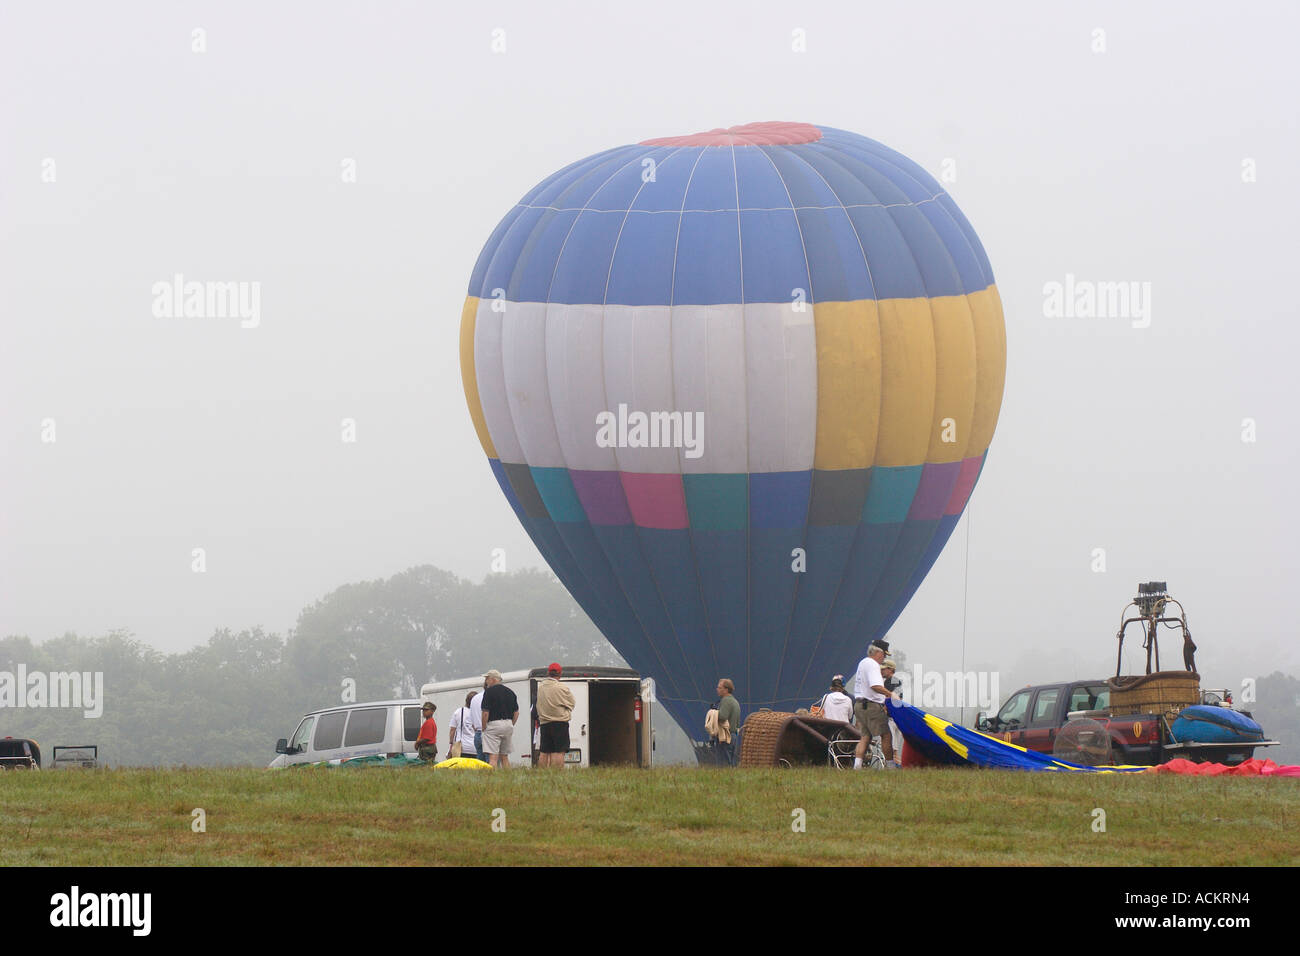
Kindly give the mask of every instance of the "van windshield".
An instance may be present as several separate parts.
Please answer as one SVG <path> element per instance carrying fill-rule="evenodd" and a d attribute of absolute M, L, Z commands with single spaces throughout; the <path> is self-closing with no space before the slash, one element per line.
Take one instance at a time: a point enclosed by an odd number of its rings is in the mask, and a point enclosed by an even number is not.
<path fill-rule="evenodd" d="M 313 716 L 307 716 L 301 723 L 290 742 L 290 747 L 295 749 L 300 752 L 306 750 L 311 736 L 311 732 L 315 724 L 316 718 Z"/>

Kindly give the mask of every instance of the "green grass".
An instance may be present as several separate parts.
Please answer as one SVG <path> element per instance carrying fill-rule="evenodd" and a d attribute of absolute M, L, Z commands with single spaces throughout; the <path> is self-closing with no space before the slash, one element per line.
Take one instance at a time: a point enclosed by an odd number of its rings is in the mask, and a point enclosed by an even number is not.
<path fill-rule="evenodd" d="M 832 865 L 888 861 L 905 865 L 1294 865 L 1300 861 L 1300 785 L 1290 779 L 1182 778 L 1171 775 L 1065 775 L 943 769 L 851 773 L 826 770 L 738 770 L 728 772 L 681 768 L 541 772 L 439 771 L 421 767 L 272 771 L 256 769 L 134 769 L 0 774 L 0 865 L 453 865 L 482 863 L 487 853 L 505 854 L 516 864 L 638 865 Z M 192 809 L 206 810 L 206 833 L 192 832 Z M 1106 833 L 1093 832 L 1093 808 L 1105 809 Z M 806 812 L 806 832 L 792 832 L 795 808 Z M 494 808 L 505 810 L 505 832 L 493 832 Z"/>

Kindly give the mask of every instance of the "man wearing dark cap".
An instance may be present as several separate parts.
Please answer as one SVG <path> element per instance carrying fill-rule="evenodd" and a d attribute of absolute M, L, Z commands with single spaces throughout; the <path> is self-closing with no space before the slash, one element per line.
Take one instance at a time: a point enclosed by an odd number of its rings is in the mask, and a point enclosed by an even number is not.
<path fill-rule="evenodd" d="M 885 687 L 880 663 L 886 658 L 889 647 L 888 642 L 878 638 L 870 645 L 867 656 L 860 662 L 855 678 L 854 697 L 854 712 L 860 736 L 855 752 L 854 769 L 861 769 L 872 739 L 880 737 L 882 751 L 886 761 L 886 767 L 897 768 L 885 701 L 896 695 Z"/>
<path fill-rule="evenodd" d="M 433 716 L 437 706 L 431 702 L 426 701 L 423 705 L 422 710 L 423 723 L 416 741 L 416 748 L 419 759 L 430 762 L 437 761 L 437 725 Z"/>
<path fill-rule="evenodd" d="M 536 711 L 540 727 L 539 767 L 563 768 L 565 755 L 570 748 L 569 721 L 576 702 L 573 694 L 560 680 L 562 669 L 559 663 L 551 663 L 548 668 L 548 676 L 537 687 Z"/>

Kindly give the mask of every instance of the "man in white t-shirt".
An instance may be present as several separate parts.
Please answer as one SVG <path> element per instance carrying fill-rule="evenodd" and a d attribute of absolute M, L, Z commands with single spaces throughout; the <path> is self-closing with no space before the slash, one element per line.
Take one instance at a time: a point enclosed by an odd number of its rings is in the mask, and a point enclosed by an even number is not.
<path fill-rule="evenodd" d="M 459 740 L 461 747 L 461 756 L 483 760 L 485 756 L 480 753 L 476 739 L 476 730 L 481 734 L 481 730 L 475 722 L 472 704 L 475 692 L 471 691 L 466 695 L 465 704 L 454 712 L 449 722 L 449 754 L 451 744 Z"/>
<path fill-rule="evenodd" d="M 850 722 L 853 717 L 853 700 L 845 692 L 842 675 L 836 675 L 832 680 L 830 690 L 822 700 L 822 716 L 828 719 Z"/>
<path fill-rule="evenodd" d="M 886 689 L 880 665 L 888 653 L 888 642 L 877 638 L 869 647 L 868 654 L 860 663 L 855 676 L 854 697 L 854 712 L 861 737 L 855 752 L 854 768 L 860 770 L 873 737 L 879 737 L 887 768 L 897 768 L 889 725 L 888 712 L 885 705 L 886 700 L 898 696 Z"/>

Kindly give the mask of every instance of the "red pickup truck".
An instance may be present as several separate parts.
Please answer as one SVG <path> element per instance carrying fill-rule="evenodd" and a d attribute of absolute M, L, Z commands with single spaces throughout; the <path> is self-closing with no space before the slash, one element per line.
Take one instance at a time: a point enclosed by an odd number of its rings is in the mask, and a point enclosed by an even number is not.
<path fill-rule="evenodd" d="M 1112 715 L 1108 712 L 1109 690 L 1106 681 L 1098 679 L 1027 687 L 1013 694 L 992 718 L 979 713 L 974 729 L 1037 752 L 1053 754 L 1061 731 L 1072 718 L 1088 718 L 1099 723 L 1109 737 L 1109 764 L 1156 765 L 1178 757 L 1199 761 L 1210 761 L 1235 764 L 1251 758 L 1255 746 L 1268 746 L 1276 742 L 1222 744 L 1173 742 L 1163 714 L 1153 712 Z"/>

